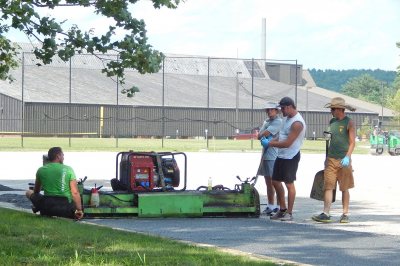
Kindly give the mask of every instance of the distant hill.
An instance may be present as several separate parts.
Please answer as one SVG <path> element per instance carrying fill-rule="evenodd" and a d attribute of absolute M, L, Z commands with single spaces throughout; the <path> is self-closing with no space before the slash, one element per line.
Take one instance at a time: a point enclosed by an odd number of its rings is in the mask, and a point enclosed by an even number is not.
<path fill-rule="evenodd" d="M 333 70 L 329 69 L 325 70 L 315 69 L 310 69 L 309 71 L 317 86 L 320 87 L 338 92 L 340 92 L 343 85 L 350 79 L 354 77 L 357 77 L 364 74 L 368 74 L 378 80 L 385 82 L 389 84 L 393 83 L 396 76 L 396 71 L 387 71 L 378 69 L 374 70 L 367 70 L 363 69 L 359 70 L 354 69 L 348 70 Z"/>

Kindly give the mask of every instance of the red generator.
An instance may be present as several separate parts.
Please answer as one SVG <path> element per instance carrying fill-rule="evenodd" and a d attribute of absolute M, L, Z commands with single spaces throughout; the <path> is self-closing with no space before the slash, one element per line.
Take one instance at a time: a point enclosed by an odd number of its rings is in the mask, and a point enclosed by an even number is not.
<path fill-rule="evenodd" d="M 166 152 L 162 153 L 150 152 L 120 152 L 117 156 L 117 171 L 116 176 L 120 178 L 115 178 L 111 180 L 111 184 L 113 191 L 144 191 L 167 190 L 173 190 L 174 187 L 179 187 L 180 179 L 180 171 L 174 156 L 182 153 L 172 153 Z M 185 183 L 184 190 L 186 187 L 186 178 Z M 120 172 L 118 175 L 118 168 Z"/>
<path fill-rule="evenodd" d="M 153 158 L 146 156 L 134 155 L 130 157 L 131 168 L 130 173 L 131 173 L 130 178 L 130 187 L 132 191 L 145 190 L 151 190 L 155 187 L 154 176 L 154 167 Z"/>

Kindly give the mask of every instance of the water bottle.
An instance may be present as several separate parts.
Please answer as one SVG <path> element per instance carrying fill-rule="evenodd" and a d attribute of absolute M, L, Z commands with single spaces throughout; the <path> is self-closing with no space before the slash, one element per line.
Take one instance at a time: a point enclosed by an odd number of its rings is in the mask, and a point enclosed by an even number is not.
<path fill-rule="evenodd" d="M 212 190 L 212 177 L 209 177 L 208 182 L 208 189 L 209 191 Z"/>

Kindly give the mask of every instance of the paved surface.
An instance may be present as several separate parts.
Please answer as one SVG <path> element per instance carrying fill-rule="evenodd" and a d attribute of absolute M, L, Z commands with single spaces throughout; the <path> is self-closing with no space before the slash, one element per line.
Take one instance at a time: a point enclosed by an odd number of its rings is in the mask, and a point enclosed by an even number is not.
<path fill-rule="evenodd" d="M 400 161 L 400 157 L 361 155 L 353 155 L 356 188 L 351 191 L 351 224 L 334 223 L 328 224 L 319 224 L 310 220 L 311 215 L 321 212 L 322 202 L 309 199 L 309 193 L 314 175 L 320 169 L 324 159 L 323 155 L 302 154 L 296 185 L 297 189 L 297 198 L 295 206 L 294 221 L 290 223 L 271 221 L 266 217 L 254 218 L 142 219 L 93 219 L 88 221 L 103 225 L 178 239 L 236 249 L 241 251 L 314 265 L 400 265 L 400 209 L 398 205 L 400 198 L 398 191 L 400 180 L 397 169 Z M 236 175 L 243 177 L 251 177 L 256 170 L 260 155 L 256 153 L 188 153 L 188 188 L 193 189 L 206 184 L 209 176 L 213 177 L 213 184 L 222 184 L 231 188 L 237 182 Z M 115 153 L 66 153 L 66 163 L 74 167 L 78 177 L 88 176 L 91 181 L 86 184 L 90 186 L 96 182 L 107 187 L 109 179 L 115 175 Z M 25 189 L 27 183 L 34 180 L 27 177 L 32 175 L 41 162 L 41 153 L 0 153 L 0 161 L 2 165 L 0 184 L 16 188 Z M 333 206 L 332 215 L 338 219 L 341 213 L 340 192 L 339 199 Z M 261 177 L 256 186 L 261 195 L 266 190 Z M 14 198 L 22 197 L 23 192 L 12 191 L 0 193 L 19 195 Z M 24 167 L 19 167 L 21 161 L 31 162 Z"/>
<path fill-rule="evenodd" d="M 315 265 L 400 265 L 399 251 L 400 243 L 399 237 L 334 229 L 330 226 L 315 226 L 311 224 L 294 222 L 294 223 L 275 222 L 265 218 L 255 219 L 238 218 L 233 219 L 213 218 L 199 218 L 197 219 L 128 219 L 118 220 L 112 219 L 94 220 L 93 222 L 98 224 L 157 235 L 176 239 L 208 244 L 239 250 L 245 252 Z"/>

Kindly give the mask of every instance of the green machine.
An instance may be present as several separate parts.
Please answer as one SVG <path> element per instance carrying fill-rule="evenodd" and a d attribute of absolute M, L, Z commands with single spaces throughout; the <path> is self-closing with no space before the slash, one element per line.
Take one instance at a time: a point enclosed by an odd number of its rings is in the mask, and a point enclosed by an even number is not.
<path fill-rule="evenodd" d="M 382 134 L 377 135 L 371 134 L 370 137 L 370 150 L 371 154 L 377 155 L 381 155 L 383 152 L 386 144 L 386 140 L 384 135 Z"/>
<path fill-rule="evenodd" d="M 396 156 L 400 155 L 400 131 L 396 130 L 392 130 L 388 132 L 386 132 L 386 131 L 380 134 L 376 135 L 371 134 L 370 139 L 370 143 L 371 147 L 370 150 L 371 154 L 378 155 L 384 154 L 383 153 L 386 148 L 388 152 L 391 156 Z"/>
<path fill-rule="evenodd" d="M 394 130 L 390 131 L 389 130 L 388 139 L 388 153 L 393 156 L 398 155 L 400 155 L 400 131 Z"/>
<path fill-rule="evenodd" d="M 103 191 L 99 188 L 85 189 L 83 179 L 79 183 L 85 216 L 85 218 L 94 218 L 124 216 L 147 217 L 260 217 L 260 204 L 259 195 L 254 186 L 255 178 L 243 180 L 237 177 L 240 182 L 232 190 L 221 185 L 212 186 L 209 182 L 208 186 L 201 186 L 195 190 L 187 190 L 187 158 L 185 154 L 180 152 L 119 152 L 116 157 L 116 177 L 111 180 L 112 191 Z M 184 165 L 183 172 L 178 166 L 178 161 Z M 180 186 L 181 180 L 181 171 L 183 178 L 183 186 Z"/>

